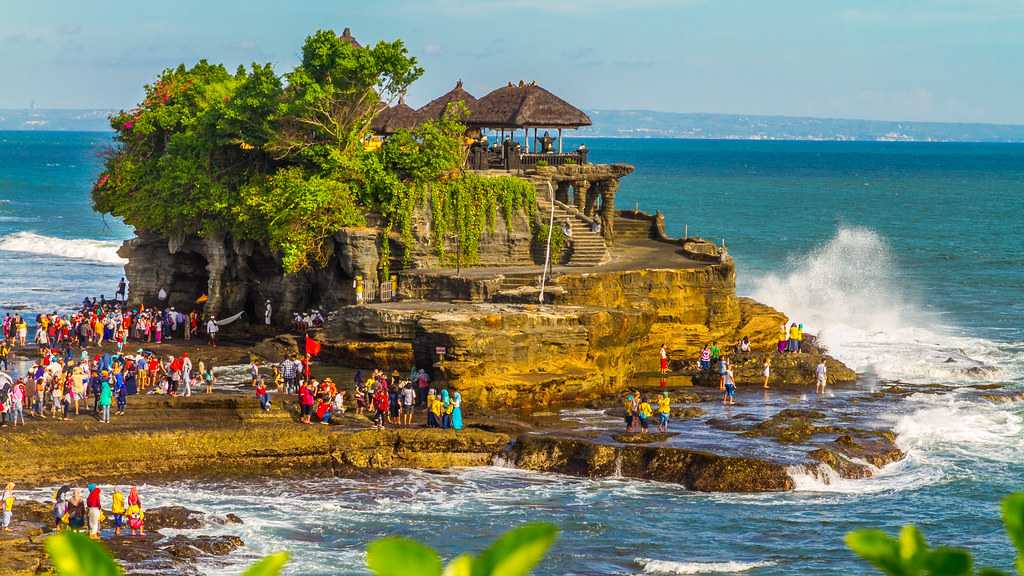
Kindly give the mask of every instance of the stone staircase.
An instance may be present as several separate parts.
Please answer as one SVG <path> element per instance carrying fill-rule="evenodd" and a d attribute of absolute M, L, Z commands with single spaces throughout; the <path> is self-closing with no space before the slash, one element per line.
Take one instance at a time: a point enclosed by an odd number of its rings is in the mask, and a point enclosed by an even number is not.
<path fill-rule="evenodd" d="M 591 219 L 583 215 L 574 207 L 568 206 L 556 200 L 554 211 L 554 221 L 556 226 L 560 226 L 568 218 L 572 232 L 572 236 L 569 243 L 570 258 L 565 265 L 577 267 L 590 267 L 599 265 L 607 261 L 610 257 L 604 238 L 599 234 L 592 231 L 591 224 Z M 551 215 L 551 204 L 549 200 L 550 191 L 546 180 L 536 180 L 535 185 L 539 217 L 543 223 L 549 222 Z"/>

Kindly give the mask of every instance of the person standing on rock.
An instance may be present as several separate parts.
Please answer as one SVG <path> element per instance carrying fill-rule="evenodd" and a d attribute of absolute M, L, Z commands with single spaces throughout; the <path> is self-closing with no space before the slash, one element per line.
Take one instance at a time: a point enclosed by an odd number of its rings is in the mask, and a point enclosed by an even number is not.
<path fill-rule="evenodd" d="M 671 409 L 671 402 L 669 392 L 665 391 L 658 399 L 658 416 L 659 422 L 658 427 L 658 431 L 662 433 L 667 432 Z"/>
<path fill-rule="evenodd" d="M 731 405 L 735 404 L 735 398 L 736 388 L 733 373 L 731 369 L 727 369 L 724 378 L 725 393 L 722 404 Z"/>
<path fill-rule="evenodd" d="M 5 487 L 0 504 L 0 508 L 2 508 L 2 528 L 4 532 L 10 532 L 10 527 L 12 519 L 12 515 L 14 502 L 14 492 L 15 484 L 12 482 L 8 482 Z"/>
<path fill-rule="evenodd" d="M 705 343 L 705 345 L 701 351 L 699 361 L 700 368 L 702 372 L 706 372 L 710 370 L 711 362 L 711 353 L 709 345 Z"/>
<path fill-rule="evenodd" d="M 641 397 L 638 407 L 637 415 L 639 420 L 641 434 L 646 434 L 649 429 L 649 420 L 653 413 L 652 407 L 646 398 Z"/>
<path fill-rule="evenodd" d="M 100 540 L 100 534 L 101 498 L 101 490 L 96 484 L 90 483 L 87 488 L 88 494 L 86 501 L 88 521 L 88 525 L 89 537 L 94 540 Z"/>
<path fill-rule="evenodd" d="M 660 373 L 664 374 L 668 372 L 668 356 L 666 346 L 665 344 L 662 344 L 659 354 L 660 354 Z"/>
<path fill-rule="evenodd" d="M 726 374 L 729 368 L 727 359 L 723 357 L 719 361 L 720 386 L 720 390 L 723 391 L 725 390 L 726 380 Z"/>
<path fill-rule="evenodd" d="M 219 330 L 219 326 L 217 324 L 214 316 L 211 316 L 207 323 L 206 328 L 209 340 L 209 344 L 214 347 L 218 346 L 217 345 L 217 334 Z"/>
<path fill-rule="evenodd" d="M 771 371 L 771 361 L 770 357 L 765 357 L 763 364 L 763 388 L 768 389 L 769 387 L 769 382 Z"/>
<path fill-rule="evenodd" d="M 815 369 L 816 379 L 816 392 L 821 393 L 825 392 L 827 381 L 827 367 L 823 357 L 819 362 Z"/>
<path fill-rule="evenodd" d="M 266 299 L 265 306 L 265 315 L 264 313 L 265 321 L 265 326 L 271 326 L 272 310 L 272 305 L 270 299 Z"/>

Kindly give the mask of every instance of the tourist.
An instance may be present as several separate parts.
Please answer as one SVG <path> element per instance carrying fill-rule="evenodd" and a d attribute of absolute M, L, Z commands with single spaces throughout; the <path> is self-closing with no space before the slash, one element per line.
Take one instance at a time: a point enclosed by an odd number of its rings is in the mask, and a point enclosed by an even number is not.
<path fill-rule="evenodd" d="M 451 427 L 452 403 L 449 391 L 446 387 L 441 393 L 441 399 L 443 407 L 441 422 L 441 427 L 447 429 Z"/>
<path fill-rule="evenodd" d="M 657 401 L 658 405 L 658 430 L 663 433 L 667 432 L 671 409 L 671 403 L 668 391 L 664 391 Z"/>
<path fill-rule="evenodd" d="M 823 393 L 825 392 L 827 381 L 827 367 L 823 358 L 821 358 L 815 369 L 816 379 L 816 392 Z"/>
<path fill-rule="evenodd" d="M 729 368 L 727 359 L 723 357 L 719 361 L 720 386 L 720 390 L 724 391 L 725 389 L 726 373 Z"/>
<path fill-rule="evenodd" d="M 121 529 L 126 525 L 127 506 L 124 494 L 120 488 L 116 487 L 113 492 L 112 497 L 111 511 L 112 515 L 112 519 L 114 526 L 114 536 L 120 536 Z"/>
<path fill-rule="evenodd" d="M 723 399 L 723 403 L 729 405 L 735 404 L 735 399 L 736 387 L 732 370 L 727 368 L 725 376 L 725 395 Z"/>
<path fill-rule="evenodd" d="M 738 351 L 741 353 L 749 353 L 751 350 L 750 342 L 747 336 L 744 336 L 741 341 L 738 347 Z"/>
<path fill-rule="evenodd" d="M 144 511 L 136 487 L 132 486 L 129 493 L 127 513 L 128 521 L 128 525 L 132 535 L 144 535 Z"/>
<path fill-rule="evenodd" d="M 251 380 L 251 386 L 255 387 L 259 379 L 260 381 L 260 371 L 259 364 L 258 360 L 254 357 L 252 357 L 249 367 L 249 371 Z"/>
<path fill-rule="evenodd" d="M 412 425 L 412 421 L 416 400 L 416 391 L 411 381 L 402 387 L 401 394 L 403 421 L 400 423 L 407 426 Z"/>
<path fill-rule="evenodd" d="M 716 341 L 712 341 L 711 348 L 710 350 L 711 354 L 711 361 L 713 362 L 717 360 L 721 357 L 721 351 Z"/>
<path fill-rule="evenodd" d="M 664 374 L 668 372 L 668 356 L 666 346 L 665 344 L 662 344 L 659 352 L 660 356 L 660 373 Z"/>
<path fill-rule="evenodd" d="M 82 494 L 80 489 L 76 488 L 73 492 L 68 504 L 66 516 L 67 520 L 66 523 L 68 527 L 74 530 L 81 530 L 86 527 L 87 515 L 86 503 L 83 499 Z"/>
<path fill-rule="evenodd" d="M 461 393 L 453 388 L 452 401 L 451 424 L 451 428 L 455 430 L 463 430 L 462 401 Z"/>
<path fill-rule="evenodd" d="M 785 322 L 781 326 L 778 339 L 778 351 L 780 354 L 786 352 L 788 344 L 788 333 L 787 328 Z"/>
<path fill-rule="evenodd" d="M 215 317 L 211 316 L 207 323 L 206 327 L 209 343 L 211 346 L 216 347 L 217 345 L 217 334 L 219 330 L 219 327 L 216 322 Z"/>
<path fill-rule="evenodd" d="M 343 414 L 346 412 L 345 399 L 345 390 L 340 388 L 336 392 L 334 396 L 333 401 L 332 411 L 336 413 Z"/>
<path fill-rule="evenodd" d="M 2 507 L 2 528 L 4 532 L 9 532 L 11 523 L 14 503 L 14 492 L 15 484 L 12 482 L 8 482 L 5 487 L 0 504 Z"/>
<path fill-rule="evenodd" d="M 650 404 L 645 398 L 641 397 L 637 413 L 640 425 L 641 434 L 646 434 L 649 429 L 649 419 L 653 414 L 652 406 Z"/>
<path fill-rule="evenodd" d="M 206 389 L 206 394 L 212 394 L 215 381 L 215 377 L 214 375 L 212 366 L 208 367 L 202 366 L 202 362 L 200 362 L 200 369 Z"/>
<path fill-rule="evenodd" d="M 301 368 L 301 364 L 294 360 L 293 356 L 290 352 L 286 356 L 280 367 L 287 393 L 292 394 L 297 388 L 297 382 L 299 371 Z M 357 379 L 361 372 L 357 370 Z M 357 382 L 358 386 L 362 382 Z"/>
<path fill-rule="evenodd" d="M 626 427 L 626 432 L 629 433 L 633 431 L 634 421 L 634 400 L 632 394 L 628 394 L 623 404 L 624 410 L 624 419 Z"/>
<path fill-rule="evenodd" d="M 705 344 L 701 351 L 699 359 L 699 364 L 701 372 L 706 372 L 710 370 L 711 364 L 711 352 L 709 344 Z"/>
<path fill-rule="evenodd" d="M 443 408 L 440 400 L 435 393 L 434 389 L 429 389 L 426 402 L 427 406 L 427 428 L 440 428 L 440 419 Z"/>
<path fill-rule="evenodd" d="M 400 391 L 397 374 L 392 380 L 392 384 L 387 388 L 389 399 L 389 406 L 388 423 L 393 423 L 399 426 L 402 422 Z"/>
<path fill-rule="evenodd" d="M 804 335 L 804 325 L 801 323 L 797 325 L 796 352 L 799 353 L 802 351 L 802 343 Z"/>
<path fill-rule="evenodd" d="M 4 340 L 0 340 L 0 370 L 4 371 L 8 370 L 9 357 L 11 352 L 11 349 L 6 339 L 2 339 Z"/>
<path fill-rule="evenodd" d="M 96 540 L 100 539 L 100 518 L 102 513 L 101 506 L 101 490 L 95 483 L 90 483 L 87 488 L 88 494 L 86 502 L 88 510 L 88 529 L 90 538 Z"/>
<path fill-rule="evenodd" d="M 10 419 L 12 426 L 16 428 L 20 419 L 23 426 L 25 424 L 24 415 L 24 406 L 26 390 L 23 380 L 19 378 L 15 383 L 10 394 Z"/>
<path fill-rule="evenodd" d="M 771 373 L 771 357 L 765 357 L 762 368 L 763 378 L 763 387 L 767 390 L 769 387 L 769 381 Z"/>
<path fill-rule="evenodd" d="M 418 372 L 416 382 L 418 387 L 419 403 L 426 406 L 427 392 L 429 388 L 429 378 L 424 369 L 420 368 Z"/>
<path fill-rule="evenodd" d="M 109 380 L 108 378 L 102 379 L 98 403 L 101 414 L 100 415 L 100 421 L 106 423 L 110 424 L 110 412 L 112 397 L 112 392 Z"/>
<path fill-rule="evenodd" d="M 265 382 L 261 379 L 257 384 L 255 392 L 260 404 L 261 409 L 265 412 L 269 411 L 271 407 L 270 397 Z"/>
<path fill-rule="evenodd" d="M 797 353 L 799 350 L 798 340 L 799 336 L 799 329 L 797 323 L 793 322 L 790 326 L 789 331 L 789 337 L 787 349 L 789 353 Z"/>
<path fill-rule="evenodd" d="M 311 413 L 314 403 L 314 396 L 306 380 L 305 379 L 300 382 L 298 394 L 300 404 L 301 418 L 301 422 L 305 424 L 310 424 Z"/>
<path fill-rule="evenodd" d="M 373 395 L 374 423 L 378 429 L 383 430 L 385 426 L 385 418 L 389 411 L 389 396 L 386 389 L 387 388 L 379 383 Z"/>
<path fill-rule="evenodd" d="M 330 424 L 330 422 L 332 415 L 332 399 L 322 397 L 317 399 L 316 415 L 317 419 L 321 424 L 326 425 Z"/>
<path fill-rule="evenodd" d="M 68 486 L 63 486 L 55 492 L 54 503 L 51 509 L 51 516 L 54 521 L 54 530 L 59 532 L 66 523 L 66 515 L 68 512 L 68 501 L 70 490 Z"/>
<path fill-rule="evenodd" d="M 127 387 L 124 378 L 124 374 L 118 373 L 115 377 L 115 387 L 114 391 L 117 404 L 117 408 L 116 415 L 124 415 L 125 413 L 127 401 Z"/>

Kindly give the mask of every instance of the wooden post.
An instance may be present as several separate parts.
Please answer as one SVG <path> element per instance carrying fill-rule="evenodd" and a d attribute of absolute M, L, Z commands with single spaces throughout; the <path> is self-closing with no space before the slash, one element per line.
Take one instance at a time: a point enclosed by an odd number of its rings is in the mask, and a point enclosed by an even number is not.
<path fill-rule="evenodd" d="M 562 128 L 558 128 L 558 153 L 561 154 L 563 153 L 562 130 Z"/>
<path fill-rule="evenodd" d="M 684 224 L 684 233 L 683 240 L 688 239 L 688 224 Z"/>

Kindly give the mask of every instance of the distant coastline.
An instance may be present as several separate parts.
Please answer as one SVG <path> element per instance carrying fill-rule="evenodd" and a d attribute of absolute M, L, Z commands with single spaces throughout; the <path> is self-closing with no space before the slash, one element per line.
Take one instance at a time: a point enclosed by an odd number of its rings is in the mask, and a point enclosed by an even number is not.
<path fill-rule="evenodd" d="M 911 122 L 852 119 L 700 113 L 680 113 L 643 110 L 586 110 L 594 125 L 566 135 L 567 138 L 622 138 L 645 139 L 663 138 L 686 139 L 822 141 L 980 142 L 1003 143 L 1024 143 L 1024 125 L 972 123 Z M 61 131 L 110 132 L 108 117 L 115 110 L 99 109 L 0 109 L 0 131 Z"/>

